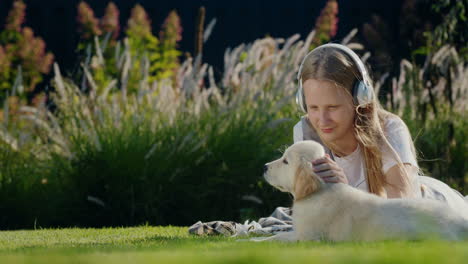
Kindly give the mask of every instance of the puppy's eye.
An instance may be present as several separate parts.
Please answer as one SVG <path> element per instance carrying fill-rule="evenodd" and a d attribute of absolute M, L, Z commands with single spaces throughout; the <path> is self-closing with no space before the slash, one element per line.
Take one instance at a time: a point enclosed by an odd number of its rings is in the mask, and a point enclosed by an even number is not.
<path fill-rule="evenodd" d="M 288 164 L 288 161 L 285 159 L 283 159 L 283 163 L 286 164 Z"/>

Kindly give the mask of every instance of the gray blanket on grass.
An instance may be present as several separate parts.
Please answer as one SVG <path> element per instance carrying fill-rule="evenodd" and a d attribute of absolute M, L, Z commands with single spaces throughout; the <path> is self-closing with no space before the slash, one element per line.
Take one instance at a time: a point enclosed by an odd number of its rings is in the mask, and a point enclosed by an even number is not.
<path fill-rule="evenodd" d="M 280 232 L 287 232 L 292 231 L 292 220 L 291 216 L 292 212 L 291 208 L 283 207 L 277 207 L 269 217 L 261 218 L 257 221 L 247 221 L 243 224 L 230 221 L 213 221 L 204 223 L 199 221 L 191 226 L 188 231 L 190 234 L 199 235 L 215 235 L 238 236 L 247 236 L 252 234 L 261 235 L 273 235 Z"/>

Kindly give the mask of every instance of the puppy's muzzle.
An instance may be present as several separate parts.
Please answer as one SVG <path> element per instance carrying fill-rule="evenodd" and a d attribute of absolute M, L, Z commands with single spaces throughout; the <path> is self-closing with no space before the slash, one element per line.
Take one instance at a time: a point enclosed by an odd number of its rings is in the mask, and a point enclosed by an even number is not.
<path fill-rule="evenodd" d="M 265 174 L 268 170 L 268 166 L 266 165 L 264 165 L 264 172 Z"/>

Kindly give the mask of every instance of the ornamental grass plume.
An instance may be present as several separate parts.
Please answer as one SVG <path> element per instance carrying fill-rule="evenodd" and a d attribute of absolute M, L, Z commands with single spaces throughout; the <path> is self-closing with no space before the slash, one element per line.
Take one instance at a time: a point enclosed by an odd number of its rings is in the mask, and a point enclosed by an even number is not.
<path fill-rule="evenodd" d="M 99 26 L 99 22 L 98 20 L 94 15 L 94 13 L 90 6 L 85 2 L 81 1 L 78 6 L 78 13 L 77 20 L 79 27 L 79 31 L 81 34 L 81 38 L 84 39 L 89 40 L 93 38 L 95 36 L 99 36 L 103 33 L 102 32 Z"/>
<path fill-rule="evenodd" d="M 24 23 L 25 13 L 26 6 L 22 0 L 17 0 L 13 2 L 12 8 L 9 12 L 6 21 L 5 29 L 8 30 L 20 32 L 21 30 L 21 25 Z"/>
<path fill-rule="evenodd" d="M 337 18 L 338 10 L 338 4 L 336 0 L 329 0 L 326 5 L 322 10 L 319 17 L 317 18 L 315 26 L 315 30 L 316 32 L 310 48 L 311 49 L 324 43 L 329 42 L 331 38 L 335 36 L 337 32 L 338 16 Z"/>
<path fill-rule="evenodd" d="M 104 33 L 112 33 L 112 39 L 115 40 L 118 38 L 120 29 L 119 20 L 119 16 L 120 14 L 118 9 L 116 5 L 112 2 L 110 2 L 107 6 L 105 10 L 104 16 L 102 18 L 100 22 L 100 27 Z"/>
<path fill-rule="evenodd" d="M 427 56 L 423 67 L 422 68 L 404 59 L 400 62 L 400 75 L 391 79 L 391 94 L 387 93 L 387 100 L 386 107 L 401 116 L 408 115 L 411 120 L 430 121 L 436 119 L 441 106 L 448 106 L 452 112 L 465 113 L 468 111 L 468 106 L 466 103 L 468 99 L 468 68 L 465 61 L 459 59 L 460 57 L 458 53 L 453 46 L 445 45 L 439 49 L 432 55 Z"/>

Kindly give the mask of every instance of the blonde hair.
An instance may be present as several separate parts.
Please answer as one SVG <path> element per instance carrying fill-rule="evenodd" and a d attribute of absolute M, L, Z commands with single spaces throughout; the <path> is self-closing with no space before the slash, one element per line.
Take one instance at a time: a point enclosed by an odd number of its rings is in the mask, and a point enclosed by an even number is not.
<path fill-rule="evenodd" d="M 382 155 L 381 146 L 387 146 L 393 155 L 403 175 L 403 182 L 409 186 L 409 176 L 405 169 L 399 156 L 390 144 L 383 130 L 385 120 L 390 117 L 395 118 L 399 117 L 383 109 L 376 97 L 378 96 L 373 96 L 373 100 L 369 103 L 364 105 L 359 105 L 357 101 L 353 99 L 355 111 L 354 128 L 354 134 L 362 151 L 365 164 L 365 170 L 368 187 L 370 192 L 380 196 L 385 196 L 385 191 L 384 186 L 389 184 L 385 177 L 382 166 Z M 305 61 L 300 75 L 304 83 L 308 79 L 324 80 L 329 81 L 342 88 L 352 97 L 352 90 L 356 81 L 362 81 L 362 75 L 351 57 L 341 50 L 331 47 L 323 47 L 311 53 Z M 319 132 L 317 133 L 324 144 L 335 153 L 341 154 L 339 147 L 331 143 L 324 141 Z M 412 153 L 416 159 L 413 142 L 410 137 Z"/>

